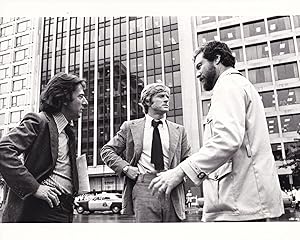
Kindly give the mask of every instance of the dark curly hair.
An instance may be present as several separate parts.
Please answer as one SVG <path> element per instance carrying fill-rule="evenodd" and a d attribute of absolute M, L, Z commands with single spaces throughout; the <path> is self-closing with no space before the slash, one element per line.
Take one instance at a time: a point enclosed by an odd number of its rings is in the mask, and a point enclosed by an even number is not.
<path fill-rule="evenodd" d="M 216 59 L 217 55 L 220 55 L 220 61 L 224 66 L 229 67 L 227 66 L 234 67 L 235 65 L 235 58 L 232 54 L 232 52 L 230 48 L 224 43 L 219 41 L 209 41 L 200 47 L 194 52 L 193 61 L 195 62 L 196 57 L 202 52 L 203 52 L 203 57 L 208 60 L 210 61 L 214 61 Z"/>
<path fill-rule="evenodd" d="M 63 103 L 68 103 L 73 101 L 72 95 L 76 88 L 79 83 L 85 88 L 86 84 L 85 80 L 78 77 L 74 75 L 61 72 L 53 76 L 48 83 L 41 95 L 41 100 L 40 111 L 44 111 L 48 113 L 55 113 L 60 112 L 62 107 Z"/>

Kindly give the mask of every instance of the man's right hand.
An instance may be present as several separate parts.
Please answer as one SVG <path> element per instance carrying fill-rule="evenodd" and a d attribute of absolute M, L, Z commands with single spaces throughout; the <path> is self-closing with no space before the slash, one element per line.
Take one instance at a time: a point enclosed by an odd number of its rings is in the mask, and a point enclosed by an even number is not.
<path fill-rule="evenodd" d="M 126 174 L 130 179 L 135 180 L 140 173 L 139 172 L 138 168 L 133 166 L 128 166 L 128 170 Z"/>
<path fill-rule="evenodd" d="M 53 208 L 54 204 L 56 206 L 58 206 L 60 202 L 58 196 L 59 195 L 61 195 L 61 192 L 55 188 L 54 187 L 50 187 L 45 185 L 40 185 L 36 192 L 32 195 L 35 197 L 43 200 L 47 202 L 50 207 Z"/>

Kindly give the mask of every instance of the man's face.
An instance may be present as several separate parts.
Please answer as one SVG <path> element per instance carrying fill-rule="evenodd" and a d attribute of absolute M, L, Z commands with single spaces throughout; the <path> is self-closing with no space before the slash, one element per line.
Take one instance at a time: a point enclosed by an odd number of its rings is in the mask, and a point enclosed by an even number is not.
<path fill-rule="evenodd" d="M 84 108 L 88 105 L 88 102 L 84 95 L 84 90 L 82 85 L 80 84 L 78 84 L 75 90 L 72 95 L 72 97 L 73 101 L 69 102 L 65 107 L 64 109 L 68 120 L 74 120 L 80 117 L 82 113 Z"/>
<path fill-rule="evenodd" d="M 212 63 L 205 58 L 203 58 L 203 52 L 199 53 L 201 54 L 198 54 L 195 60 L 196 76 L 200 81 L 203 85 L 203 88 L 207 91 L 208 91 L 212 90 L 216 82 L 217 78 L 217 73 L 216 68 L 213 61 Z"/>
<path fill-rule="evenodd" d="M 161 114 L 165 113 L 169 111 L 169 94 L 166 92 L 161 92 L 156 94 L 152 97 L 152 101 L 150 103 L 149 107 L 149 111 L 150 111 Z"/>

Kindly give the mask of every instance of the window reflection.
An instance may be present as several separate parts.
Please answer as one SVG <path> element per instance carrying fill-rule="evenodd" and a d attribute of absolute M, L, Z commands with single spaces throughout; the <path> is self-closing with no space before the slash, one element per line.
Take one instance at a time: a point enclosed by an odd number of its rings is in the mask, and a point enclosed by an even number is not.
<path fill-rule="evenodd" d="M 299 104 L 300 102 L 300 88 L 292 88 L 294 89 L 289 89 L 277 90 L 278 99 L 279 103 L 279 106 L 291 105 L 295 104 Z"/>
<path fill-rule="evenodd" d="M 268 19 L 268 25 L 269 31 L 270 33 L 275 32 L 286 30 L 291 28 L 290 18 L 287 16 L 283 16 L 285 17 L 280 17 L 272 18 Z"/>
<path fill-rule="evenodd" d="M 259 68 L 249 69 L 248 73 L 249 79 L 253 84 L 257 83 L 270 82 L 272 81 L 271 74 L 271 68 L 269 67 L 263 67 Z"/>
<path fill-rule="evenodd" d="M 300 121 L 300 114 L 296 114 L 294 115 L 290 115 L 280 116 L 282 130 L 283 134 L 284 132 L 288 132 L 297 131 L 299 129 Z"/>
<path fill-rule="evenodd" d="M 243 28 L 244 30 L 244 37 L 247 38 L 253 36 L 261 35 L 266 33 L 265 24 L 263 20 L 262 21 L 252 22 L 244 24 Z"/>
<path fill-rule="evenodd" d="M 205 24 L 209 23 L 216 22 L 216 17 L 214 16 L 198 16 L 197 15 L 196 20 L 197 25 Z"/>
<path fill-rule="evenodd" d="M 231 27 L 220 29 L 220 37 L 221 41 L 228 41 L 238 39 L 242 38 L 241 37 L 241 35 L 240 26 L 231 26 Z"/>
<path fill-rule="evenodd" d="M 284 64 L 276 65 L 274 67 L 274 72 L 275 80 L 280 80 L 292 78 L 297 78 L 298 76 L 298 71 L 297 64 L 295 63 L 288 63 Z"/>
<path fill-rule="evenodd" d="M 279 133 L 277 118 L 275 117 L 267 117 L 266 120 L 267 118 L 267 122 L 269 133 L 269 134 L 278 133 Z"/>
<path fill-rule="evenodd" d="M 199 33 L 197 37 L 198 39 L 198 45 L 200 46 L 205 43 L 212 40 L 219 40 L 218 35 L 216 30 L 212 30 L 214 31 L 208 31 Z"/>
<path fill-rule="evenodd" d="M 248 61 L 253 60 L 264 58 L 267 58 L 269 55 L 268 51 L 268 47 L 267 43 L 263 43 L 261 44 L 246 46 L 246 57 Z"/>
<path fill-rule="evenodd" d="M 272 91 L 268 91 L 270 92 L 260 92 L 259 95 L 260 95 L 263 102 L 264 107 L 266 108 L 270 107 L 274 107 L 275 105 L 275 101 L 274 92 Z"/>
<path fill-rule="evenodd" d="M 236 62 L 242 62 L 244 61 L 243 56 L 243 51 L 242 47 L 238 47 L 240 48 L 234 48 L 230 49 L 232 50 L 232 55 L 236 58 Z"/>
<path fill-rule="evenodd" d="M 294 43 L 292 37 L 291 39 L 287 39 L 275 41 L 271 42 L 271 46 L 272 56 L 284 55 L 285 54 L 291 53 L 295 53 Z"/>

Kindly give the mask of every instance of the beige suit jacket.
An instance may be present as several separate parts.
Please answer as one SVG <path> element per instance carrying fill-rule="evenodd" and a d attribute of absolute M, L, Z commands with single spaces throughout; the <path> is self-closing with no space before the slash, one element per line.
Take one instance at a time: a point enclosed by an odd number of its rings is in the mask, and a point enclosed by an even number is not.
<path fill-rule="evenodd" d="M 129 164 L 132 166 L 136 166 L 141 156 L 143 145 L 143 141 L 145 122 L 145 118 L 138 119 L 124 122 L 117 133 L 101 150 L 101 156 L 104 162 L 122 178 L 124 175 L 122 171 L 123 167 Z M 174 168 L 182 161 L 190 155 L 190 145 L 188 144 L 187 137 L 184 127 L 175 123 L 168 121 L 166 121 L 169 131 L 169 152 L 170 168 Z M 125 176 L 123 194 L 122 212 L 125 214 L 134 214 L 132 196 L 132 190 L 135 183 L 134 181 Z M 185 219 L 185 197 L 183 184 L 181 184 L 173 190 L 171 194 L 171 198 L 176 212 L 180 219 Z"/>

